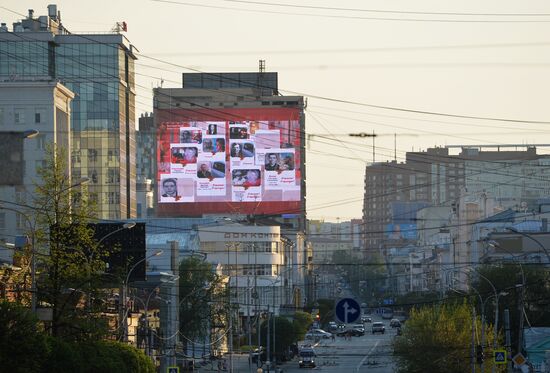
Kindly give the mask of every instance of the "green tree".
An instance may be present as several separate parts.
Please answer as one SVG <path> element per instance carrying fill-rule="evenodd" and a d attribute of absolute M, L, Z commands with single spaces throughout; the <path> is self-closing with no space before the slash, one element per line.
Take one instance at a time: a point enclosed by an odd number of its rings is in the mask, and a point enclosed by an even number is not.
<path fill-rule="evenodd" d="M 418 373 L 431 371 L 441 373 L 462 373 L 468 370 L 471 362 L 472 306 L 467 303 L 457 304 L 448 303 L 443 305 L 427 306 L 412 310 L 410 316 L 403 329 L 403 334 L 394 339 L 394 354 L 397 358 L 399 372 Z M 486 341 L 485 356 L 492 356 L 493 334 L 493 329 L 491 325 L 486 325 Z M 481 324 L 480 319 L 476 317 L 475 324 L 476 335 L 475 339 L 476 345 L 481 343 Z M 491 358 L 485 358 L 485 372 L 491 372 Z"/>
<path fill-rule="evenodd" d="M 97 308 L 97 304 L 91 301 L 92 297 L 99 298 L 100 286 L 98 273 L 104 272 L 110 251 L 98 246 L 93 237 L 93 229 L 89 224 L 95 213 L 94 205 L 86 193 L 86 188 L 72 184 L 65 150 L 50 146 L 46 150 L 46 165 L 38 169 L 39 180 L 35 186 L 33 211 L 36 221 L 35 238 L 35 252 L 37 263 L 37 298 L 39 303 L 52 309 L 52 320 L 50 326 L 52 335 L 72 339 L 98 338 L 107 332 L 106 322 Z"/>
<path fill-rule="evenodd" d="M 46 362 L 43 366 L 41 373 L 71 372 L 92 373 L 98 372 L 111 373 L 153 373 L 156 371 L 153 362 L 140 350 L 132 346 L 118 342 L 108 341 L 99 341 L 67 342 L 57 338 L 51 338 L 50 342 L 51 346 L 51 351 Z"/>
<path fill-rule="evenodd" d="M 0 301 L 0 370 L 7 372 L 39 372 L 44 361 L 46 360 L 48 352 L 48 347 L 45 336 L 39 331 L 36 317 L 31 313 L 29 309 L 19 304 L 6 301 Z"/>
<path fill-rule="evenodd" d="M 180 263 L 179 272 L 180 276 L 179 285 L 180 307 L 179 306 L 180 318 L 180 332 L 187 338 L 191 340 L 206 337 L 211 329 L 218 328 L 226 322 L 229 306 L 228 297 L 228 293 L 225 287 L 223 276 L 219 274 L 213 269 L 212 264 L 196 257 L 190 257 L 185 259 Z"/>
<path fill-rule="evenodd" d="M 293 342 L 295 342 L 303 340 L 306 332 L 313 321 L 313 316 L 309 313 L 298 311 L 294 314 L 292 323 L 293 325 Z"/>
<path fill-rule="evenodd" d="M 269 324 L 270 346 L 272 356 L 276 356 L 280 359 L 288 350 L 291 345 L 296 342 L 294 335 L 295 331 L 293 323 L 284 317 L 279 316 L 271 317 Z M 267 320 L 264 320 L 261 325 L 261 342 L 263 346 L 267 346 L 268 342 L 267 341 L 268 332 L 267 330 L 268 324 Z M 275 345 L 273 344 L 273 340 L 275 340 Z"/>
<path fill-rule="evenodd" d="M 498 293 L 503 292 L 508 294 L 499 298 L 499 329 L 503 330 L 503 309 L 508 309 L 510 313 L 510 322 L 512 326 L 519 325 L 519 305 L 523 289 L 525 294 L 523 306 L 529 322 L 532 326 L 546 326 L 550 324 L 550 272 L 545 267 L 537 265 L 526 265 L 520 266 L 514 263 L 495 265 L 485 265 L 478 271 L 494 285 Z M 472 272 L 474 280 L 472 286 L 487 297 L 494 294 L 493 290 L 488 281 Z M 489 322 L 494 323 L 496 302 L 492 301 L 487 302 L 485 313 Z M 519 330 L 516 326 L 511 329 L 512 347 L 516 347 Z M 525 276 L 525 290 L 523 288 L 522 269 Z"/>

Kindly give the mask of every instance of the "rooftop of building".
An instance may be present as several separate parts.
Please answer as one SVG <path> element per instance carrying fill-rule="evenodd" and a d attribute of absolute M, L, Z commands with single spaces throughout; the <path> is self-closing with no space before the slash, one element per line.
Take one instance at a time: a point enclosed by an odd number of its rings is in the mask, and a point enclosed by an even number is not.
<path fill-rule="evenodd" d="M 125 26 L 123 28 L 118 24 L 112 29 L 103 33 L 97 32 L 93 32 L 73 33 L 66 28 L 61 21 L 61 13 L 55 4 L 51 4 L 47 6 L 48 14 L 46 15 L 35 17 L 33 9 L 28 9 L 28 13 L 27 17 L 19 21 L 13 23 L 11 31 L 5 22 L 0 23 L 0 41 L 16 42 L 29 41 L 54 41 L 58 43 L 72 43 L 85 44 L 89 43 L 110 44 L 118 44 L 130 51 L 134 58 L 136 58 L 133 52 L 135 48 L 123 34 Z"/>

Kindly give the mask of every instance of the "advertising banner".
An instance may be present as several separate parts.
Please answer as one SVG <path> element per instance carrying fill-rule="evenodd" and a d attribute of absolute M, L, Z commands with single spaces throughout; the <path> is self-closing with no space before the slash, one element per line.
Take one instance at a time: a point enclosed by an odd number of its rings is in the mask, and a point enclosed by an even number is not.
<path fill-rule="evenodd" d="M 221 111 L 180 109 L 176 110 L 158 109 L 155 113 L 157 126 L 158 214 L 162 216 L 198 216 L 211 213 L 270 214 L 276 215 L 300 213 L 302 208 L 301 195 L 301 149 L 302 129 L 300 125 L 301 110 L 294 108 L 260 108 L 256 109 L 225 109 Z"/>

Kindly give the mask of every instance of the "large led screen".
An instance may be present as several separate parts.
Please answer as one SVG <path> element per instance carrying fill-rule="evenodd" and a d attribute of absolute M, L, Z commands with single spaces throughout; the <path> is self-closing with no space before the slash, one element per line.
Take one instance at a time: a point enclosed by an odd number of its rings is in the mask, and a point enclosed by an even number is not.
<path fill-rule="evenodd" d="M 158 214 L 162 216 L 195 216 L 211 213 L 267 214 L 293 214 L 301 212 L 301 142 L 300 113 L 299 109 L 275 108 L 260 109 L 222 109 L 213 115 L 206 111 L 176 110 L 157 110 L 158 146 Z"/>

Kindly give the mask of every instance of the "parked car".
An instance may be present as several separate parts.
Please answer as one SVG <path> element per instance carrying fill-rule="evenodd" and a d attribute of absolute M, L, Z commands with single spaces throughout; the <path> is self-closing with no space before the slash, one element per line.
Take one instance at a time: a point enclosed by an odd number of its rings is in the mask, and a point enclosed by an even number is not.
<path fill-rule="evenodd" d="M 372 334 L 379 333 L 384 334 L 385 332 L 385 327 L 383 322 L 374 322 L 372 325 Z"/>
<path fill-rule="evenodd" d="M 366 323 L 370 323 L 372 322 L 372 318 L 369 316 L 362 316 L 361 318 L 361 322 Z"/>
<path fill-rule="evenodd" d="M 401 325 L 401 324 L 400 320 L 393 318 L 395 319 L 391 319 L 390 324 L 391 327 L 393 328 L 400 327 Z"/>
<path fill-rule="evenodd" d="M 332 334 L 321 329 L 312 329 L 305 334 L 305 338 L 308 339 L 312 339 L 319 338 L 328 339 L 332 337 Z"/>

